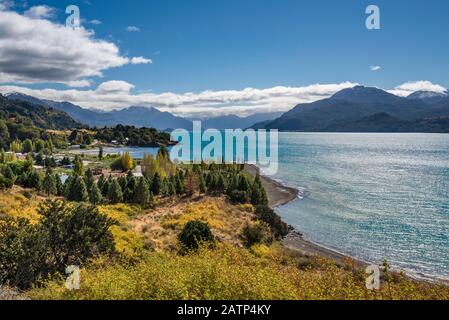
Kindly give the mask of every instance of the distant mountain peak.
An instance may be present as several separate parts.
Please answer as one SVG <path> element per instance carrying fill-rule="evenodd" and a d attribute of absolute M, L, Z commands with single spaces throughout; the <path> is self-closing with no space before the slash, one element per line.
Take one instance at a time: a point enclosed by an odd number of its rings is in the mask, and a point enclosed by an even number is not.
<path fill-rule="evenodd" d="M 399 97 L 381 89 L 374 87 L 368 87 L 359 85 L 351 88 L 344 89 L 338 92 L 331 97 L 332 100 L 341 100 L 353 103 L 393 104 L 401 101 L 403 98 Z"/>
<path fill-rule="evenodd" d="M 409 99 L 427 99 L 440 98 L 444 98 L 449 96 L 449 92 L 447 91 L 443 92 L 423 91 L 417 91 L 406 97 Z"/>

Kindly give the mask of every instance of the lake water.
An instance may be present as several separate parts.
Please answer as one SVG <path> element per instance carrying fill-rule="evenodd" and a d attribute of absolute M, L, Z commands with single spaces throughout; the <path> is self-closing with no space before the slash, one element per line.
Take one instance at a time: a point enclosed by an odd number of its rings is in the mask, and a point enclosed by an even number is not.
<path fill-rule="evenodd" d="M 304 198 L 277 209 L 283 219 L 303 232 L 306 238 L 342 252 L 370 262 L 380 262 L 385 258 L 395 267 L 421 277 L 435 277 L 449 279 L 449 135 L 419 134 L 318 134 L 286 133 L 280 137 L 280 168 L 276 177 L 289 185 L 299 188 L 304 191 Z"/>
<path fill-rule="evenodd" d="M 427 134 L 333 134 L 281 133 L 279 137 L 279 171 L 274 178 L 301 190 L 302 198 L 276 210 L 284 220 L 302 232 L 306 238 L 330 248 L 366 261 L 376 263 L 386 259 L 396 268 L 421 277 L 449 279 L 449 135 Z M 141 158 L 144 152 L 156 153 L 156 149 L 134 148 L 104 150 L 113 153 L 128 151 L 136 158 Z"/>

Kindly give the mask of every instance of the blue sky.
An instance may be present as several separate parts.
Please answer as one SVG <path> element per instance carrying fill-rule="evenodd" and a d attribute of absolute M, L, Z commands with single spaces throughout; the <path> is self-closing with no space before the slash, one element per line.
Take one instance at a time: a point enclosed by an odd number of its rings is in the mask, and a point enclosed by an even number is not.
<path fill-rule="evenodd" d="M 449 87 L 449 65 L 447 61 L 449 54 L 449 2 L 445 0 L 411 1 L 397 0 L 393 1 L 327 0 L 304 1 L 292 0 L 192 0 L 186 1 L 156 0 L 88 0 L 73 1 L 49 0 L 24 2 L 17 0 L 7 9 L 22 15 L 32 7 L 46 5 L 52 12 L 39 18 L 61 25 L 66 20 L 65 8 L 71 4 L 79 5 L 83 27 L 94 32 L 89 36 L 92 41 L 101 40 L 115 44 L 122 58 L 142 57 L 153 63 L 118 63 L 119 66 L 107 66 L 101 69 L 101 77 L 89 73 L 70 75 L 71 79 L 54 81 L 42 80 L 31 81 L 5 76 L 2 85 L 23 87 L 36 90 L 51 89 L 68 90 L 67 82 L 88 78 L 91 85 L 76 90 L 94 90 L 103 83 L 110 81 L 121 81 L 132 85 L 127 93 L 135 95 L 146 93 L 161 94 L 165 93 L 182 94 L 190 92 L 241 90 L 247 88 L 266 89 L 280 86 L 300 88 L 316 84 L 328 84 L 357 83 L 391 90 L 405 83 L 427 80 L 423 88 L 437 84 L 445 88 Z M 381 11 L 381 30 L 366 30 L 365 25 L 365 9 L 370 4 L 378 5 Z M 222 105 L 227 111 L 252 104 L 227 100 Z M 176 99 L 165 105 L 165 110 L 176 109 Z M 183 101 L 184 108 L 177 113 L 188 113 L 188 104 Z M 80 98 L 75 101 L 84 106 L 93 107 Z M 129 26 L 137 27 L 139 31 L 127 32 Z M 276 109 L 276 105 L 265 104 L 267 110 Z M 379 66 L 380 70 L 372 71 L 369 66 Z M 121 107 L 117 103 L 103 108 Z"/>

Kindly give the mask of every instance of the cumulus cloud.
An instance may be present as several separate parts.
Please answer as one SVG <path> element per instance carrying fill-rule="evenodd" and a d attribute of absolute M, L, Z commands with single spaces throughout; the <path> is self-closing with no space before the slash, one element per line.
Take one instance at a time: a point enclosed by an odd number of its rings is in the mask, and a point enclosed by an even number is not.
<path fill-rule="evenodd" d="M 56 11 L 55 9 L 46 5 L 41 5 L 37 6 L 34 6 L 24 12 L 24 16 L 34 19 L 48 19 L 53 17 Z"/>
<path fill-rule="evenodd" d="M 446 92 L 446 88 L 438 84 L 433 84 L 432 82 L 428 81 L 416 81 L 412 82 L 407 82 L 398 86 L 396 86 L 393 90 L 389 90 L 390 93 L 400 96 L 404 97 L 409 95 L 417 91 L 428 91 L 433 92 L 442 93 Z"/>
<path fill-rule="evenodd" d="M 98 86 L 96 92 L 101 94 L 106 93 L 104 94 L 113 93 L 119 93 L 128 94 L 134 87 L 134 85 L 124 81 L 106 81 L 108 82 L 104 82 Z"/>
<path fill-rule="evenodd" d="M 377 66 L 370 66 L 370 70 L 373 71 L 380 71 L 381 70 L 381 66 L 375 65 Z"/>
<path fill-rule="evenodd" d="M 125 29 L 129 32 L 140 32 L 140 28 L 139 28 L 135 26 L 129 26 Z"/>
<path fill-rule="evenodd" d="M 142 57 L 132 58 L 121 55 L 118 47 L 113 43 L 103 40 L 96 39 L 93 32 L 81 28 L 74 30 L 44 19 L 36 19 L 10 11 L 0 11 L 0 83 L 61 83 L 68 84 L 74 81 L 80 81 L 92 77 L 101 77 L 104 70 L 129 64 L 147 64 L 149 60 Z"/>
<path fill-rule="evenodd" d="M 124 81 L 108 81 L 101 84 L 94 90 L 81 90 L 73 89 L 67 90 L 45 89 L 41 90 L 15 86 L 0 86 L 0 93 L 19 92 L 39 98 L 60 101 L 68 101 L 86 108 L 100 109 L 104 110 L 121 109 L 131 106 L 153 106 L 162 111 L 168 111 L 180 116 L 200 118 L 210 116 L 229 114 L 237 114 L 244 116 L 256 113 L 286 111 L 300 103 L 307 103 L 326 98 L 343 89 L 353 87 L 356 83 L 346 82 L 335 84 L 317 84 L 300 87 L 287 87 L 281 86 L 264 89 L 247 88 L 242 90 L 210 91 L 205 91 L 198 93 L 187 93 L 179 94 L 171 92 L 159 93 L 146 92 L 144 93 L 132 94 L 133 85 Z"/>

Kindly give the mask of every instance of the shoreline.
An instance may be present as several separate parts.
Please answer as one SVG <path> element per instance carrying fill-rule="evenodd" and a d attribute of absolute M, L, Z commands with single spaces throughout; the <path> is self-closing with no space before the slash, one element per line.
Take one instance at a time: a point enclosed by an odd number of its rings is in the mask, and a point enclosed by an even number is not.
<path fill-rule="evenodd" d="M 305 239 L 300 231 L 293 228 L 293 230 L 283 239 L 282 244 L 287 248 L 297 251 L 306 256 L 316 256 L 332 260 L 337 264 L 341 266 L 345 266 L 349 263 L 359 269 L 365 268 L 369 264 L 363 261 L 336 251 L 314 242 Z M 269 177 L 262 175 L 258 167 L 254 165 L 245 164 L 245 169 L 250 175 L 254 176 L 259 173 L 263 185 L 267 193 L 269 201 L 269 206 L 274 209 L 287 204 L 299 198 L 300 192 L 298 189 L 286 186 L 279 182 Z"/>

